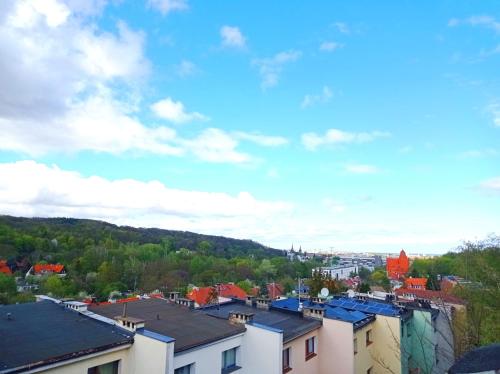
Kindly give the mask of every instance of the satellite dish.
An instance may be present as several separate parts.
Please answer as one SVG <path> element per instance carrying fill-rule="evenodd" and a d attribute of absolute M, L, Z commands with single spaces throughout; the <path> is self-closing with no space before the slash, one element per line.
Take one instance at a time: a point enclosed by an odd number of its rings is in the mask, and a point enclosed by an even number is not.
<path fill-rule="evenodd" d="M 329 290 L 326 288 L 322 288 L 320 292 L 320 295 L 324 298 L 328 297 L 329 293 Z"/>

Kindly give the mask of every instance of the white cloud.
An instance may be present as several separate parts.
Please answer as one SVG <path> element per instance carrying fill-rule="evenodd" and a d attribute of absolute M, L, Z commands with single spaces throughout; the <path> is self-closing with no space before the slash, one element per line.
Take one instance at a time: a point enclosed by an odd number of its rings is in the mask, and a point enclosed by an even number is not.
<path fill-rule="evenodd" d="M 300 105 L 302 109 L 312 106 L 318 103 L 326 103 L 330 101 L 333 95 L 332 91 L 328 86 L 324 86 L 322 92 L 319 94 L 312 95 L 310 94 L 305 95 L 305 96 Z"/>
<path fill-rule="evenodd" d="M 476 149 L 465 151 L 459 154 L 459 158 L 478 158 L 493 157 L 499 155 L 500 153 L 496 150 L 492 148 L 487 148 L 485 149 Z"/>
<path fill-rule="evenodd" d="M 346 164 L 344 168 L 348 173 L 357 174 L 375 174 L 380 172 L 379 168 L 373 165 L 363 164 Z"/>
<path fill-rule="evenodd" d="M 480 188 L 484 190 L 489 192 L 500 193 L 500 177 L 496 177 L 484 181 L 480 183 Z"/>
<path fill-rule="evenodd" d="M 463 24 L 473 26 L 482 26 L 493 30 L 498 33 L 500 33 L 500 21 L 496 20 L 496 18 L 488 15 L 477 15 L 462 19 L 453 18 L 448 21 L 448 27 L 455 27 Z"/>
<path fill-rule="evenodd" d="M 160 12 L 164 16 L 172 12 L 177 11 L 181 11 L 185 10 L 189 8 L 188 1 L 186 0 L 148 0 L 147 5 L 149 8 L 154 9 Z"/>
<path fill-rule="evenodd" d="M 182 60 L 175 68 L 176 74 L 182 78 L 188 77 L 196 74 L 199 70 L 196 65 L 192 62 L 188 60 Z"/>
<path fill-rule="evenodd" d="M 175 101 L 169 97 L 166 98 L 155 103 L 151 106 L 151 110 L 160 118 L 165 119 L 171 122 L 178 124 L 185 123 L 193 121 L 208 121 L 209 117 L 197 112 L 186 112 L 185 108 L 183 103 L 179 101 Z"/>
<path fill-rule="evenodd" d="M 493 123 L 495 127 L 500 127 L 500 101 L 497 100 L 488 105 L 486 109 L 489 114 L 491 115 Z"/>
<path fill-rule="evenodd" d="M 345 204 L 337 200 L 327 197 L 322 200 L 322 203 L 327 209 L 336 213 L 340 213 L 345 212 L 346 208 Z"/>
<path fill-rule="evenodd" d="M 224 46 L 231 47 L 242 48 L 245 46 L 246 40 L 244 36 L 238 27 L 228 26 L 226 25 L 220 28 L 220 35 L 222 39 L 222 43 Z"/>
<path fill-rule="evenodd" d="M 284 145 L 288 143 L 288 139 L 280 136 L 269 136 L 256 133 L 238 132 L 234 133 L 235 138 L 252 142 L 262 146 L 274 147 Z"/>
<path fill-rule="evenodd" d="M 238 223 L 236 227 L 244 229 L 245 225 L 258 225 L 261 220 L 269 219 L 281 214 L 287 214 L 293 209 L 293 205 L 287 202 L 258 200 L 248 192 L 242 192 L 232 195 L 224 193 L 174 189 L 158 181 L 145 182 L 132 179 L 123 179 L 111 180 L 97 176 L 86 177 L 76 172 L 63 170 L 54 165 L 50 166 L 32 161 L 21 161 L 17 162 L 0 164 L 0 213 L 25 216 L 58 216 L 101 219 L 121 224 L 162 227 L 171 229 L 192 230 L 215 233 L 211 229 L 217 222 L 220 226 Z M 238 237 L 242 234 L 236 229 L 231 233 Z"/>
<path fill-rule="evenodd" d="M 261 87 L 264 89 L 270 88 L 275 86 L 278 84 L 280 75 L 283 69 L 284 65 L 290 62 L 293 62 L 299 59 L 301 55 L 300 51 L 291 50 L 278 53 L 274 56 L 269 58 L 254 59 L 252 62 L 253 65 L 258 67 L 261 78 Z"/>
<path fill-rule="evenodd" d="M 331 52 L 341 48 L 344 46 L 342 43 L 339 43 L 331 41 L 326 41 L 322 43 L 321 42 L 320 48 L 319 46 L 320 51 Z"/>
<path fill-rule="evenodd" d="M 351 33 L 350 32 L 350 29 L 348 25 L 346 23 L 342 22 L 335 22 L 334 25 L 340 33 L 347 34 Z"/>
<path fill-rule="evenodd" d="M 337 129 L 328 129 L 324 135 L 319 135 L 313 132 L 302 134 L 302 144 L 309 150 L 314 150 L 323 145 L 339 145 L 355 143 L 366 143 L 371 142 L 378 138 L 390 137 L 390 133 L 377 131 L 367 132 L 361 132 L 357 133 L 344 131 Z"/>

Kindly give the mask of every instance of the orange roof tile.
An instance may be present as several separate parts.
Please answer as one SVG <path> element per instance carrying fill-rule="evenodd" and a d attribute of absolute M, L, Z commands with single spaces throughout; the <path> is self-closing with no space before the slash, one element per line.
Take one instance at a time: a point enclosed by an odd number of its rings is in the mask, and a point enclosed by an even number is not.
<path fill-rule="evenodd" d="M 219 297 L 234 298 L 245 299 L 247 295 L 244 290 L 237 286 L 233 284 L 221 284 L 216 286 Z M 197 288 L 193 288 L 193 290 L 186 295 L 187 298 L 194 301 L 199 305 L 203 305 L 207 304 L 212 287 L 201 287 Z"/>
<path fill-rule="evenodd" d="M 405 281 L 405 287 L 408 288 L 421 288 L 426 289 L 427 279 L 425 278 L 407 278 Z"/>
<path fill-rule="evenodd" d="M 34 267 L 34 273 L 36 274 L 46 272 L 61 273 L 64 269 L 64 265 L 60 264 L 35 264 Z"/>

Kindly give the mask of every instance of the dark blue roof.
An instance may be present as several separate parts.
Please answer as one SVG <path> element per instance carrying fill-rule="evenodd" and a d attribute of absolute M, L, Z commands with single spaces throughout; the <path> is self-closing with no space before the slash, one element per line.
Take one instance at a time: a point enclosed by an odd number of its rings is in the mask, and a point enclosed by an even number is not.
<path fill-rule="evenodd" d="M 481 347 L 473 350 L 467 353 L 452 366 L 449 370 L 449 374 L 455 374 L 472 373 L 492 371 L 500 369 L 500 343 L 496 343 L 490 345 Z"/>
<path fill-rule="evenodd" d="M 341 297 L 337 297 L 328 301 L 327 304 L 331 306 L 340 307 L 346 309 L 365 313 L 381 315 L 388 316 L 400 316 L 403 312 L 402 308 L 401 308 L 389 303 L 385 303 L 371 300 L 360 300 L 352 298 Z"/>
<path fill-rule="evenodd" d="M 357 311 L 353 311 L 338 307 L 333 306 L 326 303 L 322 305 L 306 300 L 302 301 L 304 307 L 311 306 L 318 306 L 320 305 L 325 308 L 325 317 L 327 318 L 336 319 L 348 322 L 355 323 L 359 322 L 366 319 L 371 316 L 367 314 Z M 273 301 L 272 306 L 273 308 L 285 310 L 298 311 L 299 305 L 298 298 L 289 298 L 285 299 Z"/>

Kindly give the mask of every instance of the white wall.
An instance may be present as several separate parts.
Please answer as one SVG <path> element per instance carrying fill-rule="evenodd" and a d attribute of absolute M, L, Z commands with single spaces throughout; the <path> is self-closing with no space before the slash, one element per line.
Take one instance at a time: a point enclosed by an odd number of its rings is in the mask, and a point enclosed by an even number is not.
<path fill-rule="evenodd" d="M 132 369 L 134 373 L 149 373 L 168 374 L 173 373 L 173 351 L 174 343 L 167 343 L 136 333 L 134 337 L 134 343 L 131 352 L 132 359 L 131 362 Z"/>
<path fill-rule="evenodd" d="M 241 373 L 250 374 L 282 374 L 282 361 L 283 335 L 282 333 L 246 324 L 247 331 L 244 336 L 241 350 L 242 356 L 242 368 Z"/>
<path fill-rule="evenodd" d="M 353 328 L 351 323 L 344 322 L 332 319 L 324 318 L 322 328 L 320 328 L 318 333 L 319 351 L 319 366 L 321 374 L 334 373 L 350 374 L 354 372 L 353 333 Z"/>
<path fill-rule="evenodd" d="M 237 365 L 242 367 L 242 358 L 241 356 L 243 340 L 243 333 L 235 336 L 200 347 L 173 355 L 173 360 L 174 364 L 173 369 L 169 374 L 173 374 L 173 370 L 184 366 L 190 364 L 194 364 L 192 374 L 212 374 L 221 372 L 222 356 L 222 352 L 236 347 L 240 347 L 237 353 Z M 157 373 L 150 372 L 144 374 L 155 374 Z M 245 373 L 241 370 L 236 373 Z"/>

